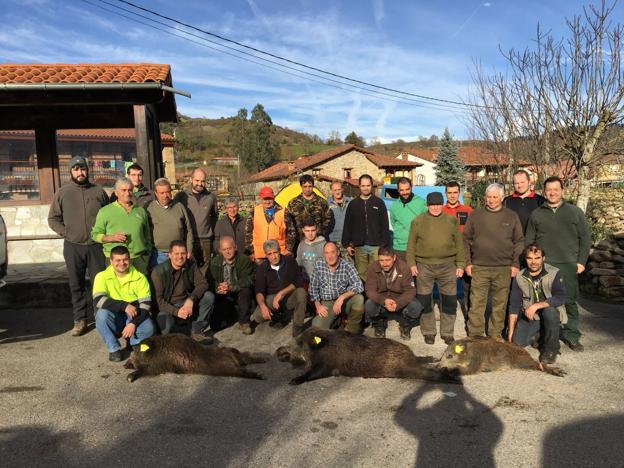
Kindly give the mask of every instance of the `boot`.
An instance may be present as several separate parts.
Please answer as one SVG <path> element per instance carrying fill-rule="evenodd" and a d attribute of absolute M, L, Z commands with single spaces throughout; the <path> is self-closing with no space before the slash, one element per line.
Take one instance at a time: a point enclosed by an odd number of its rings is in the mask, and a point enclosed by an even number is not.
<path fill-rule="evenodd" d="M 77 321 L 76 322 L 75 320 L 73 329 L 71 331 L 71 336 L 77 337 L 83 335 L 87 330 L 87 320 L 83 319 Z"/>
<path fill-rule="evenodd" d="M 404 340 L 410 340 L 411 338 L 411 327 L 407 326 L 401 326 L 400 324 L 399 328 L 400 334 L 400 338 Z"/>

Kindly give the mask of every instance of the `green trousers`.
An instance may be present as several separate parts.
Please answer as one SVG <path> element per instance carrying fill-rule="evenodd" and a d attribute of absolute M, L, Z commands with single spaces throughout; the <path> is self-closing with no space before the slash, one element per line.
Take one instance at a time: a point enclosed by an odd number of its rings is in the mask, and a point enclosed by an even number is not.
<path fill-rule="evenodd" d="M 568 322 L 561 327 L 560 338 L 571 343 L 578 343 L 581 336 L 579 329 L 579 314 L 577 302 L 579 294 L 578 276 L 576 272 L 577 268 L 576 263 L 549 263 L 560 270 L 566 290 L 566 300 L 565 307 L 568 318 Z"/>
<path fill-rule="evenodd" d="M 505 323 L 506 309 L 509 294 L 511 279 L 511 266 L 483 266 L 473 265 L 472 272 L 472 279 L 470 293 L 470 309 L 468 313 L 468 336 L 483 336 L 485 332 L 485 312 L 487 304 L 488 292 L 491 288 L 492 306 L 492 312 L 488 324 L 487 335 L 493 337 L 500 337 Z"/>

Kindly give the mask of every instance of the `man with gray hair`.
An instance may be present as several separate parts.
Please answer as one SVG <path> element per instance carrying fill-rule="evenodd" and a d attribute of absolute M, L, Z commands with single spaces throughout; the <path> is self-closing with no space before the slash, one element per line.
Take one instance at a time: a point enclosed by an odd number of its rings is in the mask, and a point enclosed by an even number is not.
<path fill-rule="evenodd" d="M 137 205 L 132 192 L 134 183 L 126 177 L 116 180 L 115 187 L 116 200 L 100 209 L 91 232 L 91 236 L 93 240 L 103 245 L 103 250 L 106 257 L 110 257 L 110 253 L 113 247 L 123 245 L 127 247 L 132 264 L 139 272 L 147 275 L 149 259 L 152 251 L 152 238 L 148 215 L 145 209 Z"/>
<path fill-rule="evenodd" d="M 293 312 L 293 337 L 302 332 L 307 302 L 307 294 L 302 285 L 302 278 L 299 267 L 293 256 L 280 254 L 280 248 L 277 240 L 269 239 L 262 244 L 267 260 L 259 265 L 256 271 L 255 287 L 256 299 L 258 305 L 253 314 L 252 319 L 255 323 L 270 321 L 270 326 L 276 328 L 283 328 L 288 321 L 289 310 Z"/>
<path fill-rule="evenodd" d="M 486 188 L 486 206 L 473 212 L 466 223 L 464 231 L 464 242 L 466 261 L 466 273 L 473 278 L 470 293 L 470 309 L 468 313 L 468 336 L 482 336 L 485 332 L 485 315 L 488 293 L 491 287 L 492 310 L 487 329 L 487 335 L 500 340 L 504 324 L 511 280 L 519 272 L 519 258 L 524 246 L 523 229 L 517 214 L 513 211 L 503 207 L 504 187 L 497 183 L 493 183 Z"/>
<path fill-rule="evenodd" d="M 225 237 L 233 238 L 236 244 L 237 251 L 243 255 L 249 254 L 249 249 L 246 245 L 245 236 L 245 232 L 246 218 L 241 217 L 239 213 L 239 200 L 234 197 L 230 197 L 225 200 L 224 206 L 226 215 L 219 219 L 216 224 L 213 251 L 220 251 L 220 241 Z"/>
<path fill-rule="evenodd" d="M 188 257 L 191 257 L 193 246 L 193 235 L 187 211 L 181 203 L 172 200 L 172 191 L 170 182 L 165 178 L 159 178 L 154 183 L 154 192 L 156 199 L 148 204 L 146 208 L 149 216 L 154 244 L 154 248 L 150 260 L 150 268 L 169 260 L 169 251 L 172 241 L 180 240 L 186 244 Z"/>

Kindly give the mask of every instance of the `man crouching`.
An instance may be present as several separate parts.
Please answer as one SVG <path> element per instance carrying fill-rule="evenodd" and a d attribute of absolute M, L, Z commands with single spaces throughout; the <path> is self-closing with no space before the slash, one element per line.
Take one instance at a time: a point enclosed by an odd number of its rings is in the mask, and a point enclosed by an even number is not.
<path fill-rule="evenodd" d="M 96 311 L 95 318 L 97 330 L 100 334 L 109 352 L 109 361 L 118 362 L 123 359 L 118 340 L 119 336 L 128 339 L 132 346 L 138 345 L 141 341 L 153 335 L 154 327 L 149 315 L 151 306 L 150 288 L 147 278 L 134 267 L 130 265 L 130 255 L 127 247 L 120 245 L 112 248 L 110 254 L 110 266 L 96 275 L 93 284 L 93 304 Z"/>

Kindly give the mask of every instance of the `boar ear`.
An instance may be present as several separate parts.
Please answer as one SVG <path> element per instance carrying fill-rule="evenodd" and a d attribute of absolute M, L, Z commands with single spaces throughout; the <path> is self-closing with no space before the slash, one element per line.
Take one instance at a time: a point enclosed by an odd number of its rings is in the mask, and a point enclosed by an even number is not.
<path fill-rule="evenodd" d="M 310 348 L 315 349 L 316 349 L 320 348 L 326 344 L 326 338 L 321 337 L 317 335 L 315 335 L 310 339 L 309 344 Z"/>
<path fill-rule="evenodd" d="M 467 346 L 464 342 L 464 344 L 456 343 L 453 349 L 455 354 L 461 354 L 465 352 L 466 352 Z"/>

